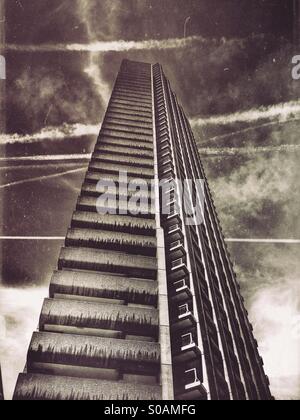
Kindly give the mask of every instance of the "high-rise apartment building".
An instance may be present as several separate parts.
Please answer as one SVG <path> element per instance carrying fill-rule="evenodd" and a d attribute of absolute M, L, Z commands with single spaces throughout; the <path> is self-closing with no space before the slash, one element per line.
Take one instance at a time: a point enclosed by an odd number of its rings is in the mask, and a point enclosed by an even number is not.
<path fill-rule="evenodd" d="M 271 399 L 268 381 L 224 240 L 212 198 L 189 123 L 160 66 L 134 62 L 125 60 L 122 64 L 89 166 L 59 261 L 51 281 L 49 298 L 44 301 L 39 323 L 39 331 L 34 333 L 29 349 L 25 371 L 18 378 L 14 399 L 73 400 L 91 399 L 172 400 L 192 399 L 199 400 L 261 400 Z"/>

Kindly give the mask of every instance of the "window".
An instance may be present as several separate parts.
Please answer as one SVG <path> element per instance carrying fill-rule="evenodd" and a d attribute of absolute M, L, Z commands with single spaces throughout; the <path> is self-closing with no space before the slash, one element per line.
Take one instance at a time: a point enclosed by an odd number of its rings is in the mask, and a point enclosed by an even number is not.
<path fill-rule="evenodd" d="M 186 304 L 179 306 L 178 309 L 179 317 L 183 317 L 189 314 L 190 314 L 189 305 L 187 302 Z"/>
<path fill-rule="evenodd" d="M 186 390 L 191 389 L 201 384 L 200 380 L 198 378 L 198 373 L 196 368 L 192 369 L 190 369 L 185 371 L 185 375 L 187 380 L 187 384 L 185 387 Z"/>
<path fill-rule="evenodd" d="M 186 281 L 187 280 L 184 279 L 174 282 L 174 286 L 176 290 L 176 292 L 177 292 L 186 287 Z"/>
<path fill-rule="evenodd" d="M 184 265 L 184 261 L 183 258 L 179 258 L 181 259 L 178 259 L 173 262 L 172 263 L 172 268 L 174 268 L 174 269 L 179 267 L 183 265 Z"/>
<path fill-rule="evenodd" d="M 186 334 L 185 334 L 181 336 L 182 344 L 182 350 L 184 350 L 186 348 L 193 346 L 195 343 L 193 338 L 193 334 L 191 332 Z"/>
<path fill-rule="evenodd" d="M 180 246 L 181 244 L 182 246 L 182 244 L 181 240 L 177 240 L 179 241 L 172 242 L 170 245 L 170 250 L 172 250 Z"/>

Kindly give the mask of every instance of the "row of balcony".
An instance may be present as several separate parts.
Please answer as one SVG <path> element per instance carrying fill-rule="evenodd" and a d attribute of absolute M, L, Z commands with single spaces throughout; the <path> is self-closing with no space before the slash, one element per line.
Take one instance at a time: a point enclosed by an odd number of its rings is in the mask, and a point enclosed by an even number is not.
<path fill-rule="evenodd" d="M 152 159 L 152 163 L 154 157 L 153 152 L 152 150 L 125 146 L 122 144 L 118 145 L 112 144 L 100 144 L 102 143 L 95 145 L 95 151 L 100 153 L 103 155 L 101 156 L 108 154 L 113 154 L 122 155 L 122 157 L 131 156 L 131 157 Z"/>
<path fill-rule="evenodd" d="M 153 137 L 153 130 L 152 125 L 146 126 L 142 126 L 140 122 L 139 125 L 135 123 L 128 124 L 130 123 L 127 120 L 126 124 L 117 120 L 105 119 L 105 123 L 103 126 L 104 129 L 113 130 L 120 130 L 121 132 L 125 132 L 139 134 L 148 136 Z"/>
<path fill-rule="evenodd" d="M 126 250 L 126 253 L 136 255 L 142 255 L 155 257 L 156 255 L 157 243 L 155 238 L 151 236 L 136 235 L 122 232 L 111 231 L 111 232 L 99 229 L 71 228 L 68 231 L 65 242 L 66 246 L 82 248 L 91 248 L 109 250 L 121 252 Z"/>
<path fill-rule="evenodd" d="M 161 388 L 156 385 L 145 385 L 123 381 L 111 381 L 105 380 L 85 379 L 60 376 L 35 374 L 22 374 L 19 376 L 14 399 L 20 401 L 36 400 L 47 401 L 60 400 L 67 401 L 80 400 L 85 401 L 90 400 L 94 401 L 101 400 L 105 401 L 124 400 L 131 400 L 135 401 L 142 400 L 161 400 Z"/>
<path fill-rule="evenodd" d="M 165 233 L 167 273 L 172 350 L 175 395 L 177 399 L 207 399 L 207 394 L 202 385 L 203 380 L 201 354 L 197 341 L 196 320 L 193 314 L 193 306 L 192 293 L 190 287 L 190 275 L 187 266 L 187 257 L 184 242 L 184 236 L 182 228 L 182 222 L 178 205 L 177 188 L 175 184 L 175 170 L 172 152 L 172 146 L 168 123 L 167 108 L 165 101 L 163 84 L 159 68 L 154 71 L 155 81 L 155 93 L 156 125 L 158 144 L 159 176 L 161 181 L 168 187 L 169 201 L 169 213 L 162 215 L 162 221 Z"/>
<path fill-rule="evenodd" d="M 131 132 L 126 132 L 125 130 L 115 129 L 117 128 L 111 129 L 107 128 L 103 128 L 101 132 L 103 136 L 127 140 L 131 140 L 154 143 L 153 142 L 153 136 L 151 133 L 150 135 L 142 134 Z"/>
<path fill-rule="evenodd" d="M 102 215 L 97 213 L 81 211 L 75 211 L 72 218 L 71 226 L 74 228 L 78 228 L 99 229 L 103 231 L 116 232 L 124 232 L 129 234 L 140 235 L 144 235 L 148 237 L 156 237 L 156 224 L 155 220 L 151 219 L 146 219 L 135 217 L 117 215 L 107 214 Z"/>
<path fill-rule="evenodd" d="M 118 380 L 121 371 L 123 375 L 144 375 L 146 381 L 147 376 L 152 378 L 159 375 L 160 367 L 160 348 L 158 343 L 116 339 L 90 336 L 87 342 L 86 337 L 81 335 L 42 332 L 38 332 L 33 334 L 28 353 L 27 360 L 27 371 L 30 373 L 42 373 L 62 374 L 66 376 L 76 376 L 79 372 L 81 377 L 92 377 L 96 379 L 104 379 L 105 369 L 107 375 L 107 379 Z"/>
<path fill-rule="evenodd" d="M 115 164 L 120 165 L 120 163 L 123 165 L 129 165 L 132 167 L 140 167 L 144 170 L 149 168 L 152 169 L 151 175 L 153 172 L 153 168 L 154 164 L 153 162 L 153 158 L 147 158 L 139 157 L 139 159 L 136 159 L 136 156 L 132 156 L 121 153 L 117 153 L 115 152 L 110 154 L 108 153 L 103 153 L 100 151 L 95 151 L 93 155 L 93 161 Z M 147 176 L 149 171 L 146 171 Z"/>
<path fill-rule="evenodd" d="M 155 308 L 139 307 L 135 305 L 124 305 L 112 303 L 95 302 L 66 299 L 45 299 L 40 317 L 39 326 L 40 331 L 92 336 L 116 338 L 124 339 L 129 337 L 136 341 L 156 341 L 158 337 L 158 312 Z"/>
<path fill-rule="evenodd" d="M 106 114 L 106 121 L 110 123 L 118 124 L 122 124 L 125 126 L 129 126 L 145 128 L 149 128 L 149 129 L 153 127 L 153 123 L 152 118 L 138 117 L 139 116 L 133 117 L 125 114 L 112 112 L 108 110 Z"/>
<path fill-rule="evenodd" d="M 50 297 L 58 299 L 61 298 L 76 300 L 81 300 L 93 302 L 101 302 L 123 304 L 132 304 L 157 307 L 158 299 L 158 287 L 157 282 L 138 278 L 125 277 L 124 275 L 114 275 L 107 273 L 96 273 L 84 271 L 63 270 L 54 272 L 51 280 L 50 289 Z"/>
<path fill-rule="evenodd" d="M 122 100 L 128 100 L 133 102 L 131 103 L 137 103 L 143 105 L 144 105 L 148 108 L 152 108 L 152 97 L 148 94 L 144 95 L 140 95 L 132 90 L 130 91 L 119 88 L 118 88 L 114 90 L 114 91 L 111 99 Z"/>
<path fill-rule="evenodd" d="M 115 215 L 128 215 L 131 217 L 135 216 L 139 218 L 150 219 L 155 219 L 155 206 L 150 203 L 140 203 L 136 204 L 122 200 L 109 200 L 109 202 L 105 202 L 99 201 L 97 197 L 85 196 L 80 196 L 77 202 L 76 210 L 81 211 L 91 212 L 98 213 L 102 215 L 110 214 Z"/>
<path fill-rule="evenodd" d="M 105 136 L 100 133 L 100 136 L 98 140 L 98 144 L 95 146 L 101 145 L 116 146 L 123 147 L 127 147 L 139 150 L 149 150 L 153 152 L 153 143 L 149 142 L 144 142 L 142 141 L 138 142 L 128 139 L 123 139 Z"/>

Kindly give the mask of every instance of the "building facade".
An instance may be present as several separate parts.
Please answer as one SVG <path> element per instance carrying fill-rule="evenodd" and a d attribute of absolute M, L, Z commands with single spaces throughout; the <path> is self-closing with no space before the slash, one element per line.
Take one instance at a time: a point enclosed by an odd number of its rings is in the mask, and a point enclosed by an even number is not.
<path fill-rule="evenodd" d="M 39 331 L 34 333 L 29 349 L 25 371 L 19 376 L 14 395 L 15 400 L 113 400 L 117 399 L 148 400 L 271 400 L 268 381 L 229 256 L 211 195 L 189 123 L 160 66 L 124 60 L 122 64 L 71 222 L 59 260 L 51 281 L 49 298 L 44 301 L 39 323 Z"/>

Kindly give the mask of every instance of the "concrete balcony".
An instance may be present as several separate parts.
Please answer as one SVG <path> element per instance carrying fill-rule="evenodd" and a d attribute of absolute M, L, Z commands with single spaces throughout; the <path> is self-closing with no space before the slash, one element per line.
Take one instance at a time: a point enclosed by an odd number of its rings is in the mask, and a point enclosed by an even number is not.
<path fill-rule="evenodd" d="M 142 255 L 155 257 L 156 255 L 157 242 L 155 237 L 130 234 L 128 233 L 111 231 L 111 232 L 106 231 L 78 228 L 72 228 L 68 230 L 65 242 L 66 246 L 75 247 L 82 247 L 109 250 L 120 252 L 125 251 L 129 254 Z"/>
<path fill-rule="evenodd" d="M 136 186 L 140 185 L 140 181 L 142 178 L 143 182 L 144 182 L 148 184 L 149 188 L 151 187 L 151 179 L 140 176 L 138 178 L 135 176 L 129 176 L 125 178 L 124 176 L 120 176 L 118 173 L 112 174 L 114 173 L 102 173 L 98 172 L 88 171 L 86 175 L 85 181 L 89 183 L 96 184 L 100 181 L 111 181 L 115 183 L 115 185 L 123 185 L 128 186 L 129 182 L 132 186 Z"/>
<path fill-rule="evenodd" d="M 134 109 L 119 105 L 114 104 L 110 104 L 108 110 L 109 115 L 123 115 L 131 117 L 136 117 L 144 119 L 146 121 L 152 120 L 152 115 L 153 114 L 148 111 L 142 110 L 139 108 Z"/>
<path fill-rule="evenodd" d="M 142 106 L 147 108 L 152 107 L 152 99 L 147 96 L 141 95 L 139 98 L 138 95 L 134 95 L 133 93 L 125 93 L 118 89 L 114 91 L 113 96 L 112 95 L 113 100 L 119 100 L 123 102 L 126 101 L 130 102 L 132 104 L 142 105 Z"/>
<path fill-rule="evenodd" d="M 193 314 L 190 310 L 188 310 L 184 313 L 178 315 L 171 320 L 172 326 L 171 324 L 171 328 L 172 332 L 187 331 L 195 327 L 196 327 L 197 323 L 195 318 Z"/>
<path fill-rule="evenodd" d="M 189 275 L 189 272 L 184 259 L 180 257 L 180 259 L 174 261 L 170 263 L 168 270 L 168 279 L 173 282 L 175 282 L 184 278 L 188 275 Z"/>
<path fill-rule="evenodd" d="M 40 318 L 39 327 L 40 331 L 92 336 L 116 338 L 122 338 L 127 336 L 142 337 L 149 337 L 157 339 L 159 322 L 158 317 L 158 311 L 154 309 L 134 307 L 130 307 L 123 305 L 85 302 L 60 299 L 45 299 Z"/>
<path fill-rule="evenodd" d="M 121 112 L 108 110 L 107 115 L 106 113 L 106 118 L 113 119 L 117 119 L 123 121 L 128 121 L 129 123 L 144 124 L 148 124 L 152 126 L 153 122 L 152 120 L 152 116 L 148 116 L 128 115 Z"/>
<path fill-rule="evenodd" d="M 174 363 L 179 364 L 184 364 L 189 363 L 194 360 L 198 358 L 201 358 L 202 355 L 200 350 L 196 343 L 193 342 L 186 346 L 183 346 L 178 349 L 174 349 L 173 358 Z"/>
<path fill-rule="evenodd" d="M 100 134 L 97 145 L 110 145 L 108 146 L 114 145 L 122 147 L 127 147 L 135 149 L 147 150 L 151 150 L 153 153 L 153 142 L 137 142 L 134 140 L 126 139 L 122 139 L 111 137 L 107 137 Z"/>
<path fill-rule="evenodd" d="M 155 219 L 155 207 L 150 204 L 136 204 L 122 200 L 120 201 L 113 201 L 110 203 L 103 202 L 105 203 L 98 202 L 98 198 L 96 197 L 83 196 L 78 199 L 77 203 L 76 210 L 80 211 L 93 212 L 106 216 L 107 214 L 112 215 L 127 215 L 130 217 L 135 217 L 147 219 Z"/>
<path fill-rule="evenodd" d="M 178 259 L 186 257 L 186 253 L 184 245 L 179 239 L 178 241 L 176 241 L 172 242 L 167 250 L 167 257 L 169 261 L 171 261 L 178 260 Z"/>
<path fill-rule="evenodd" d="M 109 112 L 113 113 L 114 112 L 121 113 L 119 114 L 123 113 L 127 115 L 132 115 L 130 116 L 136 115 L 140 117 L 145 117 L 149 119 L 152 118 L 152 113 L 151 111 L 147 109 L 143 109 L 137 106 L 132 106 L 130 107 L 123 104 L 111 102 L 109 106 Z"/>
<path fill-rule="evenodd" d="M 172 225 L 169 225 L 167 229 L 166 228 L 165 239 L 168 244 L 170 244 L 177 241 L 183 241 L 184 237 L 182 230 L 181 223 L 176 223 Z"/>
<path fill-rule="evenodd" d="M 127 216 L 113 215 L 103 215 L 95 213 L 89 212 L 80 211 L 76 211 L 73 215 L 71 225 L 74 228 L 80 228 L 97 229 L 110 231 L 123 232 L 137 235 L 154 236 L 156 235 L 156 224 L 155 220 Z"/>
<path fill-rule="evenodd" d="M 92 159 L 89 166 L 89 170 L 102 173 L 113 173 L 111 174 L 127 173 L 128 176 L 133 176 L 141 178 L 147 178 L 154 179 L 154 169 L 150 168 L 138 167 L 134 167 L 130 165 L 123 164 L 120 162 L 113 163 L 109 162 L 99 162 L 96 160 Z"/>
<path fill-rule="evenodd" d="M 108 379 L 113 378 L 117 379 L 122 375 L 141 375 L 140 380 L 142 381 L 152 377 L 153 383 L 158 376 L 160 371 L 160 348 L 159 344 L 152 342 L 145 342 L 107 338 L 89 337 L 78 335 L 38 332 L 33 334 L 29 349 L 27 359 L 27 373 L 50 373 L 56 375 L 70 376 L 95 379 Z"/>
<path fill-rule="evenodd" d="M 102 400 L 106 401 L 123 400 L 131 400 L 135 401 L 140 400 L 161 400 L 162 396 L 160 387 L 122 382 L 118 382 L 104 381 L 88 379 L 84 380 L 75 378 L 33 374 L 21 374 L 18 379 L 14 397 L 14 400 L 46 400 L 54 401 L 91 400 L 97 401 Z"/>
<path fill-rule="evenodd" d="M 157 262 L 156 258 L 143 256 L 133 256 L 129 254 L 100 250 L 84 248 L 62 248 L 58 262 L 59 269 L 75 269 L 88 271 L 92 271 L 113 273 L 117 273 L 132 277 L 150 279 L 156 280 L 157 274 Z"/>
<path fill-rule="evenodd" d="M 50 298 L 59 298 L 99 302 L 99 301 L 123 304 L 125 303 L 129 304 L 146 305 L 157 307 L 158 299 L 158 285 L 156 281 L 152 281 L 141 279 L 137 279 L 121 276 L 78 271 L 65 270 L 61 271 L 55 271 L 52 277 L 50 287 Z"/>
<path fill-rule="evenodd" d="M 154 156 L 152 151 L 150 150 L 146 150 L 138 148 L 130 147 L 118 146 L 101 144 L 101 143 L 97 145 L 96 144 L 95 150 L 103 155 L 104 154 L 117 154 L 125 156 L 129 156 L 133 157 L 144 158 L 152 159 L 152 162 L 154 162 Z"/>
<path fill-rule="evenodd" d="M 148 136 L 153 138 L 153 128 L 152 126 L 148 127 L 144 127 L 133 125 L 126 124 L 122 124 L 122 122 L 110 122 L 109 120 L 105 119 L 104 125 L 102 126 L 106 131 L 106 129 L 111 130 L 115 130 L 123 132 L 132 134 L 133 133 Z"/>
<path fill-rule="evenodd" d="M 143 191 L 135 185 L 133 185 L 134 188 L 129 187 L 125 188 L 119 188 L 116 184 L 111 186 L 111 182 L 107 183 L 104 180 L 102 185 L 93 184 L 89 182 L 85 182 L 82 187 L 81 191 L 81 195 L 83 196 L 100 197 L 100 195 L 105 194 L 105 197 L 110 197 L 114 199 L 116 198 L 121 200 L 125 200 L 127 201 L 131 199 L 134 195 L 138 194 L 142 198 L 146 200 L 151 200 L 151 198 L 155 199 L 154 193 L 151 195 L 148 184 L 143 182 Z"/>
<path fill-rule="evenodd" d="M 147 74 L 139 75 L 135 74 L 131 71 L 130 71 L 126 73 L 123 72 L 118 76 L 117 81 L 117 85 L 121 83 L 127 83 L 131 85 L 132 86 L 142 86 L 148 89 L 151 89 L 151 79 L 150 74 L 145 75 Z M 117 90 L 119 89 L 114 89 Z"/>
<path fill-rule="evenodd" d="M 152 159 L 144 158 L 140 157 L 138 158 L 126 155 L 114 153 L 112 154 L 106 154 L 98 152 L 94 152 L 92 159 L 100 162 L 117 164 L 128 165 L 135 167 L 149 168 L 153 169 L 154 165 L 154 160 Z"/>
<path fill-rule="evenodd" d="M 170 286 L 169 291 L 170 298 L 171 302 L 175 305 L 177 305 L 183 302 L 186 302 L 192 299 L 192 295 L 191 291 L 189 287 L 189 282 L 188 278 L 187 278 L 177 281 Z"/>
<path fill-rule="evenodd" d="M 121 79 L 116 82 L 116 90 L 123 89 L 130 89 L 134 92 L 139 93 L 146 96 L 151 94 L 151 82 L 147 83 L 144 83 L 136 82 L 132 79 Z"/>
<path fill-rule="evenodd" d="M 140 94 L 136 92 L 133 88 L 119 88 L 121 87 L 117 88 L 116 93 L 118 95 L 122 94 L 139 99 L 142 95 L 143 99 L 144 100 L 148 100 L 151 104 L 152 102 L 152 97 L 151 93 L 140 95 Z"/>
<path fill-rule="evenodd" d="M 101 132 L 102 135 L 107 137 L 111 137 L 121 139 L 125 139 L 139 141 L 148 142 L 153 143 L 153 135 L 143 135 L 139 134 L 122 132 L 118 130 L 106 129 L 102 129 Z"/>

